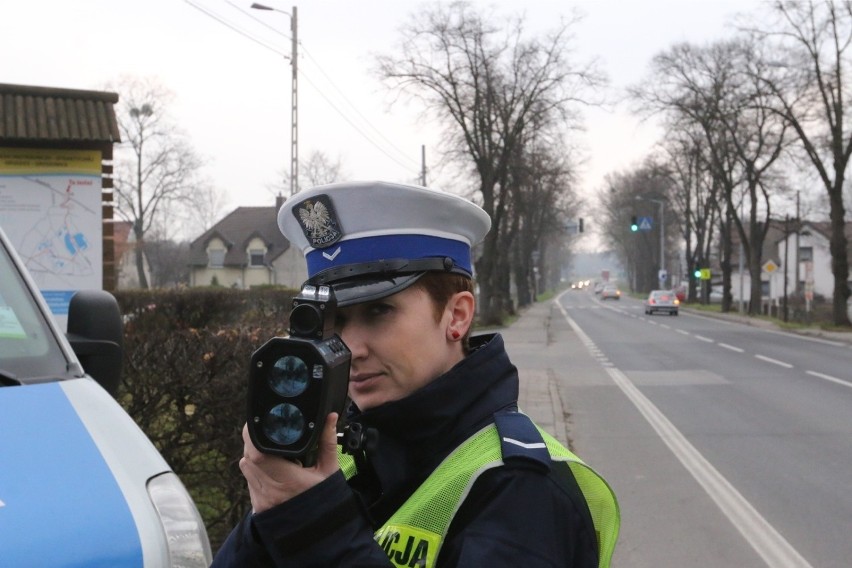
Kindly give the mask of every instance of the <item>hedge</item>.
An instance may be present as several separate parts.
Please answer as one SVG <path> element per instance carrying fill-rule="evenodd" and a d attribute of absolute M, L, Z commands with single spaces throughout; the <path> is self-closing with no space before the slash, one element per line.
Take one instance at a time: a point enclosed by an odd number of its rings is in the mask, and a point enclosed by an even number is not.
<path fill-rule="evenodd" d="M 237 465 L 242 453 L 241 431 L 246 419 L 246 393 L 248 362 L 252 353 L 269 338 L 286 332 L 293 290 L 272 287 L 252 290 L 209 288 L 114 292 L 125 319 L 124 371 L 117 399 L 150 438 L 188 489 L 202 514 L 214 551 L 218 549 L 232 527 L 237 524 L 250 506 L 245 482 Z"/>

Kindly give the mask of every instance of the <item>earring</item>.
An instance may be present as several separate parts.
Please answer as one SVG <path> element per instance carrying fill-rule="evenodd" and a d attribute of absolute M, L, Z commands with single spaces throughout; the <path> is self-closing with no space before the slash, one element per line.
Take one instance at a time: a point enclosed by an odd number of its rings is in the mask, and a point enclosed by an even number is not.
<path fill-rule="evenodd" d="M 451 333 L 451 337 L 455 340 L 459 339 L 461 335 L 460 336 L 460 332 L 456 330 L 452 330 Z"/>

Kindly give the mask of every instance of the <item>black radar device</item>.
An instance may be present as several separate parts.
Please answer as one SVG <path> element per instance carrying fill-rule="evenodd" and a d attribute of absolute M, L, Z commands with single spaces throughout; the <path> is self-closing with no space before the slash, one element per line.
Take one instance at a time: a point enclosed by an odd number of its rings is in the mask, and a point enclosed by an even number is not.
<path fill-rule="evenodd" d="M 250 364 L 248 394 L 248 430 L 255 447 L 262 452 L 300 461 L 304 467 L 315 465 L 318 445 L 328 413 L 335 412 L 342 416 L 346 400 L 350 370 L 351 352 L 333 330 L 337 305 L 332 288 L 324 286 L 305 285 L 294 299 L 290 317 L 290 337 L 273 337 L 253 353 Z"/>

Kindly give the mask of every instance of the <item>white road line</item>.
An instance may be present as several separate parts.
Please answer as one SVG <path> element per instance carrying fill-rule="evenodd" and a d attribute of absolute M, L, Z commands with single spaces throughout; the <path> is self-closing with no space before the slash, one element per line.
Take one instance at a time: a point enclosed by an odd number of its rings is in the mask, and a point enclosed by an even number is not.
<path fill-rule="evenodd" d="M 807 370 L 806 373 L 807 374 L 845 386 L 852 388 L 852 382 L 846 381 L 832 376 L 817 372 L 813 371 Z"/>
<path fill-rule="evenodd" d="M 725 348 L 739 353 L 743 353 L 744 349 L 724 343 L 719 342 L 718 345 Z"/>
<path fill-rule="evenodd" d="M 667 329 L 671 329 L 671 327 L 669 325 L 665 324 L 660 324 L 660 327 Z"/>
<path fill-rule="evenodd" d="M 714 343 L 714 340 L 710 338 L 696 334 L 695 337 L 697 339 L 706 342 L 710 343 Z"/>
<path fill-rule="evenodd" d="M 686 331 L 681 329 L 677 329 L 676 332 L 685 335 L 690 335 L 690 333 Z"/>
<path fill-rule="evenodd" d="M 642 394 L 636 386 L 616 367 L 604 367 L 607 373 L 643 415 L 661 439 L 719 507 L 723 513 L 740 532 L 746 540 L 771 568 L 813 568 L 780 533 L 778 533 L 715 467 L 700 454 L 654 404 Z M 557 304 L 568 323 L 586 345 L 592 341 L 561 306 L 557 299 Z"/>
<path fill-rule="evenodd" d="M 794 365 L 765 356 L 757 354 L 755 354 L 754 357 L 763 361 L 787 368 L 792 368 Z"/>
<path fill-rule="evenodd" d="M 750 323 L 746 323 L 735 321 L 729 321 L 722 319 L 695 313 L 688 313 L 689 316 L 717 322 L 724 325 L 739 326 L 745 325 L 762 332 L 786 336 L 800 339 L 806 341 L 841 347 L 849 347 L 848 343 L 816 337 L 803 334 L 782 331 L 755 326 Z"/>

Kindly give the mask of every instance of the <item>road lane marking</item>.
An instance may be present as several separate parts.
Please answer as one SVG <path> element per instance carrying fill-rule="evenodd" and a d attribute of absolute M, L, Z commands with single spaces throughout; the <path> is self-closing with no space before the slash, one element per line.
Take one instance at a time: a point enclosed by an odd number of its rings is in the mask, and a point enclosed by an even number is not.
<path fill-rule="evenodd" d="M 698 318 L 716 322 L 724 325 L 739 326 L 745 325 L 762 332 L 787 336 L 813 342 L 840 347 L 852 347 L 848 343 L 844 342 L 821 338 L 799 333 L 794 333 L 761 327 L 749 321 L 731 321 L 720 318 L 689 312 L 687 315 Z"/>
<path fill-rule="evenodd" d="M 758 354 L 755 354 L 754 357 L 763 361 L 787 368 L 792 368 L 793 365 L 782 361 Z"/>
<path fill-rule="evenodd" d="M 603 367 L 616 384 L 646 419 L 657 434 L 716 504 L 769 567 L 776 568 L 813 568 L 798 552 L 737 490 L 682 434 L 649 399 L 645 397 L 623 372 L 614 367 Z M 556 302 L 567 322 L 586 346 L 594 343 L 562 307 L 557 298 Z"/>
<path fill-rule="evenodd" d="M 743 353 L 744 349 L 724 343 L 719 342 L 718 345 L 722 347 L 739 353 Z"/>
<path fill-rule="evenodd" d="M 845 386 L 852 388 L 852 382 L 846 381 L 832 376 L 817 372 L 808 370 L 807 369 L 806 374 L 807 374 Z"/>
<path fill-rule="evenodd" d="M 686 331 L 681 329 L 676 329 L 677 333 L 679 333 L 683 335 L 690 335 L 690 333 Z"/>
<path fill-rule="evenodd" d="M 714 343 L 714 340 L 710 338 L 696 334 L 695 337 L 697 339 L 706 342 L 710 343 Z"/>

